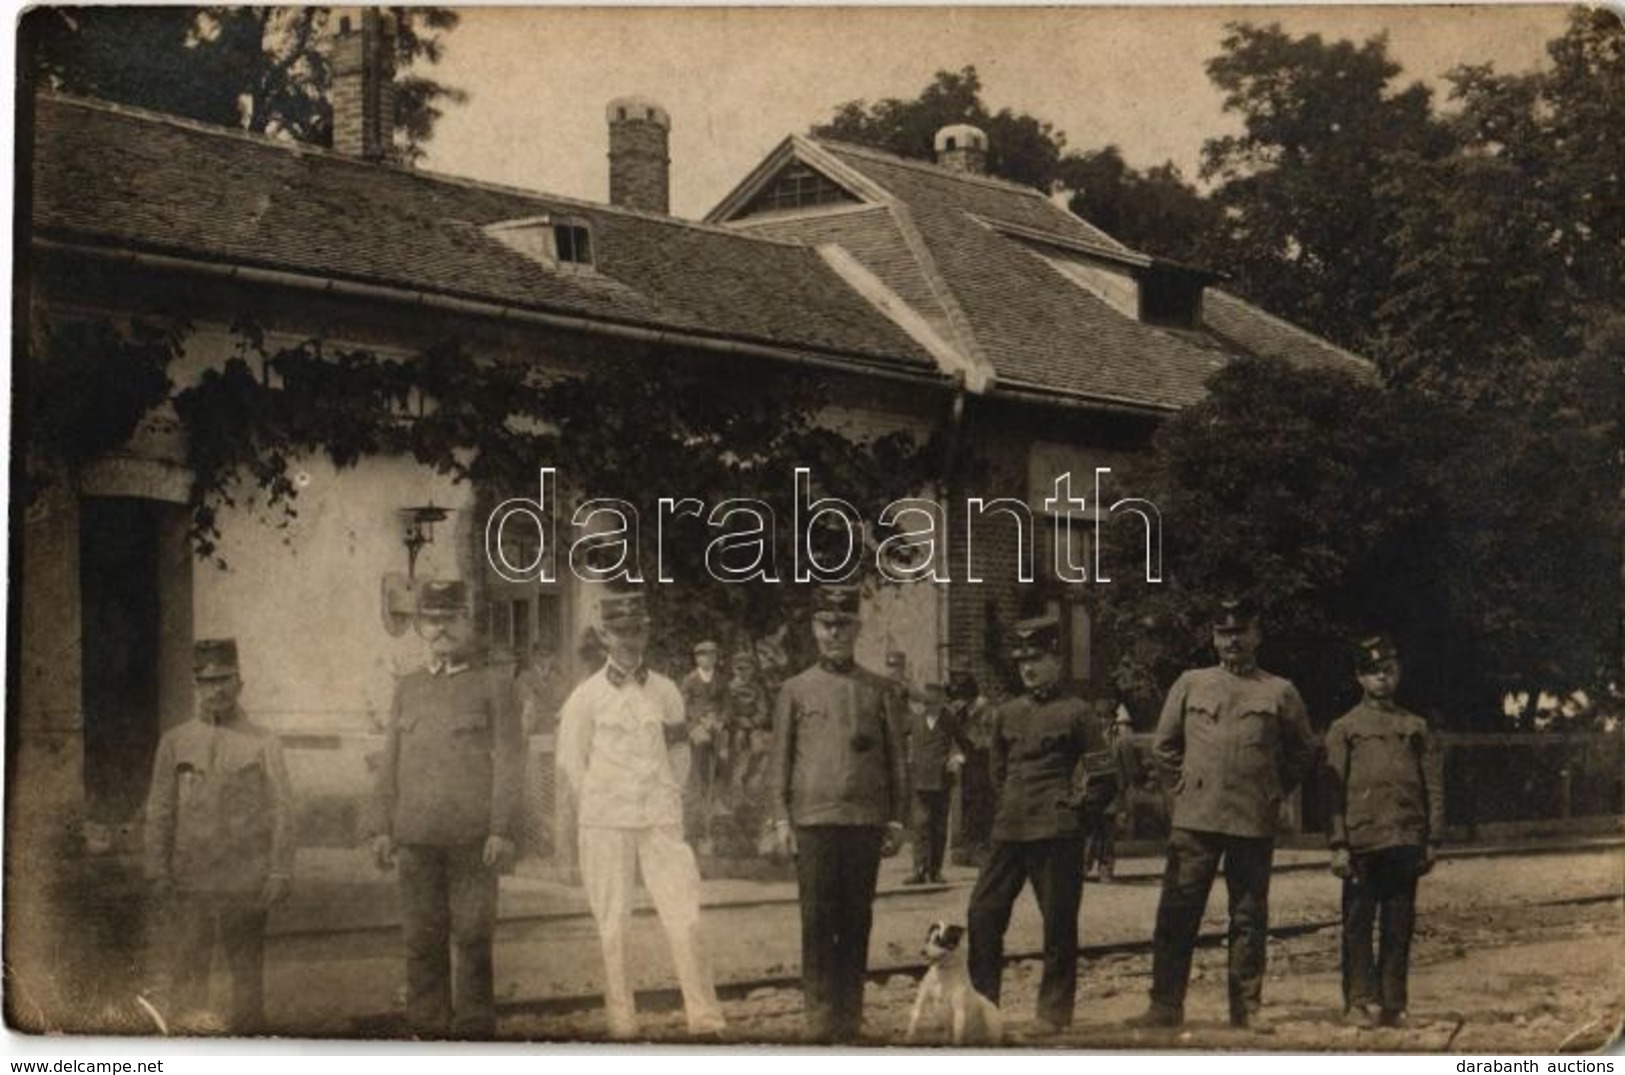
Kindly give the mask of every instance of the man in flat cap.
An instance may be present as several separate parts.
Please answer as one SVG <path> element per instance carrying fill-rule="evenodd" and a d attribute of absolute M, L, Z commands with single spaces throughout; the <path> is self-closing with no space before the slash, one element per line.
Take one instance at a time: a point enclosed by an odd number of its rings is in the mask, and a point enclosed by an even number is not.
<path fill-rule="evenodd" d="M 415 626 L 428 651 L 428 664 L 398 679 L 371 809 L 375 859 L 382 870 L 398 864 L 407 977 L 407 1017 L 414 1031 L 425 1036 L 487 1038 L 495 1032 L 492 944 L 500 873 L 510 867 L 521 822 L 521 787 L 526 748 L 512 677 L 477 660 L 466 584 L 453 580 L 423 580 Z"/>
<path fill-rule="evenodd" d="M 702 853 L 709 853 L 712 821 L 716 805 L 717 783 L 727 759 L 727 740 L 724 718 L 726 684 L 718 669 L 719 646 L 715 641 L 705 640 L 695 645 L 693 651 L 694 668 L 681 680 L 680 688 L 688 724 L 692 769 L 685 792 L 685 826 L 690 839 L 699 841 Z"/>
<path fill-rule="evenodd" d="M 1074 1009 L 1078 944 L 1078 915 L 1083 883 L 1083 829 L 1088 818 L 1111 803 L 1115 788 L 1103 727 L 1087 703 L 1061 689 L 1058 621 L 1053 616 L 1018 622 L 1010 654 L 1019 671 L 1025 692 L 995 711 L 990 760 L 996 802 L 991 851 L 971 894 L 968 916 L 970 974 L 977 991 L 997 1004 L 1000 995 L 1004 936 L 1015 900 L 1025 886 L 1031 884 L 1043 919 L 1043 971 L 1038 994 L 1035 1034 L 1053 1034 L 1071 1025 Z"/>
<path fill-rule="evenodd" d="M 1332 873 L 1342 879 L 1342 969 L 1346 1020 L 1357 1027 L 1403 1026 L 1406 1018 L 1409 951 L 1415 923 L 1417 879 L 1432 870 L 1444 827 L 1443 758 L 1425 720 L 1395 704 L 1401 669 L 1398 649 L 1386 634 L 1361 637 L 1355 644 L 1355 674 L 1364 694 L 1361 702 L 1331 725 L 1325 738 L 1326 759 L 1330 772 Z M 1372 954 L 1373 927 L 1380 915 L 1381 927 L 1376 959 Z"/>
<path fill-rule="evenodd" d="M 853 653 L 859 629 L 859 592 L 855 586 L 827 585 L 815 590 L 812 629 L 819 656 L 815 664 L 782 684 L 774 713 L 772 833 L 779 853 L 796 856 L 800 899 L 805 1030 L 810 1041 L 854 1041 L 861 1031 L 864 980 L 879 860 L 900 850 L 907 802 L 905 757 L 897 731 L 899 694 L 894 683 L 855 664 Z"/>
<path fill-rule="evenodd" d="M 947 843 L 951 793 L 957 776 L 963 767 L 969 746 L 958 723 L 959 708 L 949 706 L 944 688 L 939 684 L 927 684 L 924 690 L 929 700 L 924 706 L 910 708 L 905 725 L 912 812 L 914 870 L 904 885 L 943 884 L 942 870 Z"/>
<path fill-rule="evenodd" d="M 1266 957 L 1269 888 L 1274 838 L 1283 801 L 1298 786 L 1312 757 L 1312 738 L 1303 701 L 1291 682 L 1259 669 L 1255 659 L 1262 637 L 1257 610 L 1249 599 L 1227 598 L 1219 602 L 1212 624 L 1212 639 L 1220 664 L 1183 673 L 1169 691 L 1155 731 L 1152 753 L 1174 792 L 1167 860 L 1153 939 L 1153 977 L 1149 1010 L 1129 1021 L 1136 1027 L 1173 1027 L 1182 1023 L 1193 949 L 1210 891 L 1222 861 L 1229 898 L 1229 1013 L 1232 1026 L 1269 1032 L 1260 1012 Z"/>
<path fill-rule="evenodd" d="M 719 1035 L 726 1029 L 700 932 L 700 876 L 695 858 L 683 835 L 683 792 L 690 764 L 683 696 L 675 683 L 644 664 L 651 626 L 642 590 L 606 592 L 599 604 L 600 634 L 607 650 L 606 664 L 574 689 L 563 708 L 558 744 L 559 782 L 575 802 L 583 883 L 600 938 L 605 967 L 605 1001 L 609 1035 L 620 1040 L 634 1038 L 638 1029 L 634 998 L 628 978 L 626 940 L 630 925 L 635 871 L 640 871 L 666 932 L 683 997 L 689 1033 L 704 1037 Z"/>
<path fill-rule="evenodd" d="M 291 794 L 282 752 L 276 734 L 249 721 L 237 703 L 242 690 L 236 642 L 230 638 L 198 641 L 194 646 L 195 718 L 165 732 L 157 749 L 145 818 L 145 869 L 169 921 L 171 1007 L 180 1018 L 207 1008 L 210 961 L 218 938 L 233 982 L 228 1028 L 240 1035 L 262 1030 L 264 933 L 269 910 L 289 894 L 294 859 Z"/>

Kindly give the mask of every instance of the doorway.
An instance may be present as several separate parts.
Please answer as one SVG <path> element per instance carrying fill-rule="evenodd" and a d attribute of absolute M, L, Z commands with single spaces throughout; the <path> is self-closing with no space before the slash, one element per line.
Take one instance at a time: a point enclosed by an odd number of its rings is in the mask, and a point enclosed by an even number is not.
<path fill-rule="evenodd" d="M 110 825 L 126 823 L 137 814 L 146 795 L 153 756 L 161 729 L 160 711 L 162 598 L 161 589 L 161 532 L 166 503 L 134 498 L 85 498 L 80 503 L 80 560 L 84 735 L 84 785 L 88 819 Z"/>

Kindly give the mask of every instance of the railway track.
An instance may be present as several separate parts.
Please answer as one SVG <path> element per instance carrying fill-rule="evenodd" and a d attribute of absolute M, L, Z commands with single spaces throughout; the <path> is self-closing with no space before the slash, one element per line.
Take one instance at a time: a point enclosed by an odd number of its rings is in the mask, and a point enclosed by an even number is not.
<path fill-rule="evenodd" d="M 600 993 L 585 993 L 497 1002 L 498 1017 L 541 1016 L 565 1016 L 601 1008 L 603 1001 Z M 759 990 L 800 989 L 800 974 L 782 973 L 717 983 L 717 994 L 722 1000 L 740 1000 Z M 351 1030 L 355 1037 L 398 1037 L 403 1033 L 399 1014 L 363 1016 L 351 1022 Z M 1149 955 L 1151 948 L 1150 937 L 1141 939 L 1080 946 L 1080 955 L 1086 961 L 1117 955 Z M 638 1011 L 655 1012 L 679 1010 L 683 1004 L 680 990 L 675 985 L 636 992 Z M 1287 940 L 1340 926 L 1339 918 L 1332 917 L 1272 926 L 1267 935 L 1273 940 Z M 1536 901 L 1523 906 L 1550 908 L 1594 905 L 1617 901 L 1623 897 L 1619 891 Z M 898 974 L 918 978 L 927 969 L 924 961 L 910 961 L 869 969 L 867 979 L 870 984 L 879 984 Z M 1227 936 L 1223 930 L 1210 930 L 1198 935 L 1197 947 L 1208 948 L 1224 945 Z M 1005 954 L 1004 965 L 1041 957 L 1040 951 L 1019 951 Z"/>

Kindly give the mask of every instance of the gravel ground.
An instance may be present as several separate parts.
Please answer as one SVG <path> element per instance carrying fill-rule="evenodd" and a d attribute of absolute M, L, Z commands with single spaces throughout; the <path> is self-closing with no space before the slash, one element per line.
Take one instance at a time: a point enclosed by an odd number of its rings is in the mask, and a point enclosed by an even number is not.
<path fill-rule="evenodd" d="M 1413 953 L 1411 1025 L 1404 1029 L 1358 1030 L 1340 1025 L 1337 929 L 1331 927 L 1272 943 L 1266 999 L 1274 1030 L 1267 1035 L 1229 1029 L 1224 1020 L 1225 956 L 1221 947 L 1197 952 L 1186 1026 L 1179 1031 L 1130 1031 L 1120 1022 L 1144 1008 L 1150 960 L 1140 952 L 1109 955 L 1088 963 L 1081 971 L 1076 1024 L 1065 1035 L 1034 1040 L 1029 1033 L 1040 968 L 1036 960 L 1018 960 L 1007 969 L 1004 989 L 1010 1044 L 1049 1048 L 1515 1053 L 1595 1050 L 1617 1037 L 1625 1003 L 1625 973 L 1620 962 L 1624 905 L 1617 901 L 1579 905 L 1508 908 L 1485 913 L 1481 908 L 1439 909 L 1422 920 Z M 793 1043 L 800 1026 L 800 992 L 792 988 L 764 988 L 726 1004 L 734 1042 Z M 913 975 L 899 972 L 868 988 L 866 1011 L 867 1044 L 884 1045 L 901 1041 L 917 986 Z M 503 1021 L 501 1036 L 537 1040 L 591 1040 L 604 1034 L 600 1012 L 547 1017 L 519 1016 Z M 643 1029 L 650 1042 L 681 1042 L 684 1032 L 680 1011 L 646 1012 Z"/>
<path fill-rule="evenodd" d="M 402 975 L 397 934 L 386 932 L 276 938 L 269 951 L 267 993 L 272 1023 L 289 1032 L 340 1034 L 349 1032 L 355 1018 L 395 1011 Z M 1430 932 L 1446 921 L 1517 922 L 1531 906 L 1545 901 L 1620 895 L 1622 851 L 1612 849 L 1559 854 L 1447 860 L 1423 882 L 1419 897 L 1424 961 Z M 503 924 L 499 931 L 496 961 L 498 999 L 513 1004 L 579 996 L 593 1009 L 602 988 L 602 967 L 595 930 L 587 917 Z M 707 908 L 704 922 L 719 983 L 795 980 L 799 963 L 799 917 L 795 903 Z M 964 921 L 969 879 L 948 888 L 906 891 L 877 901 L 870 959 L 871 970 L 914 971 L 926 927 L 932 920 Z M 1152 932 L 1158 889 L 1153 877 L 1131 883 L 1087 886 L 1080 914 L 1084 946 L 1143 945 Z M 1317 871 L 1277 873 L 1272 882 L 1272 926 L 1332 923 L 1338 919 L 1339 883 Z M 629 942 L 633 982 L 639 990 L 667 991 L 673 982 L 670 957 L 657 919 L 635 917 Z M 747 1041 L 792 1038 L 799 1022 L 799 990 L 762 991 L 738 1035 Z M 1115 959 L 1101 959 L 1085 969 L 1080 985 L 1079 1020 L 1090 1024 L 1089 1004 L 1132 994 L 1120 1014 L 1132 1014 L 1143 1002 L 1144 982 L 1122 983 Z M 503 1036 L 542 1038 L 596 1036 L 594 1013 L 580 1019 L 510 1020 Z M 1039 954 L 1039 921 L 1033 900 L 1025 894 L 1017 903 L 1005 949 L 1015 956 Z M 1022 993 L 1027 972 L 1019 963 L 1009 972 L 1007 1002 L 1016 1030 L 1031 1007 Z M 1222 934 L 1225 924 L 1221 883 L 1211 899 L 1203 930 Z M 899 973 L 891 989 L 912 1003 L 913 973 Z M 1291 942 L 1289 962 L 1275 966 L 1296 966 L 1298 942 Z M 1329 931 L 1324 942 L 1335 962 L 1335 933 Z M 1214 993 L 1222 1017 L 1222 979 Z M 1115 991 L 1104 999 L 1092 992 L 1096 987 Z M 870 987 L 884 1001 L 888 987 Z"/>

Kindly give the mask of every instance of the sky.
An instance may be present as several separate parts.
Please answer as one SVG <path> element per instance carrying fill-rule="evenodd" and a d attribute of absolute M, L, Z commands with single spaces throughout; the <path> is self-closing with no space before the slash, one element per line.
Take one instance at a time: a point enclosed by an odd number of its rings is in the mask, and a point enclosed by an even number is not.
<path fill-rule="evenodd" d="M 617 95 L 653 97 L 672 115 L 672 212 L 701 217 L 783 138 L 823 120 L 843 101 L 917 96 L 937 70 L 976 66 L 989 109 L 1011 108 L 1051 121 L 1077 150 L 1118 145 L 1130 164 L 1144 168 L 1171 159 L 1194 181 L 1203 138 L 1239 129 L 1204 73 L 1230 21 L 1279 22 L 1288 32 L 1360 40 L 1385 31 L 1405 83 L 1419 79 L 1442 89 L 1441 75 L 1458 64 L 1490 62 L 1504 72 L 1525 71 L 1545 61 L 1544 47 L 1564 26 L 1563 6 L 1480 5 L 1419 7 L 1389 6 L 1200 7 L 532 8 L 465 8 L 433 76 L 469 92 L 468 104 L 447 108 L 421 166 L 435 171 L 599 201 L 607 199 L 605 106 Z"/>

